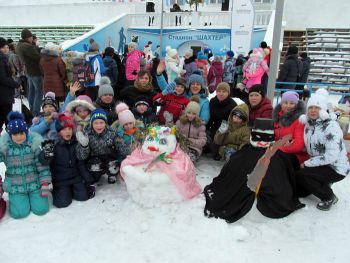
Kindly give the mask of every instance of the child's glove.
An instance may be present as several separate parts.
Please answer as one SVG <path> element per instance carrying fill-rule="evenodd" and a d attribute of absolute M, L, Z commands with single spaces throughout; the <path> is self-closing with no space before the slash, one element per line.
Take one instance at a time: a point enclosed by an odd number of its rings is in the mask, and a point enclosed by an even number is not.
<path fill-rule="evenodd" d="M 42 141 L 41 147 L 42 145 L 42 149 L 44 153 L 44 157 L 46 160 L 50 159 L 54 157 L 54 141 L 52 140 L 47 140 L 43 142 Z"/>
<path fill-rule="evenodd" d="M 164 118 L 167 124 L 168 123 L 169 123 L 173 121 L 173 114 L 167 111 L 166 110 L 163 114 Z"/>
<path fill-rule="evenodd" d="M 227 132 L 229 127 L 229 123 L 228 125 L 227 121 L 223 120 L 218 130 L 218 132 L 222 134 Z"/>
<path fill-rule="evenodd" d="M 41 187 L 41 196 L 44 197 L 48 197 L 49 193 L 50 193 L 50 189 L 49 184 L 43 184 Z"/>
<path fill-rule="evenodd" d="M 153 97 L 153 100 L 158 103 L 161 104 L 164 102 L 163 95 L 162 93 L 159 93 Z"/>
<path fill-rule="evenodd" d="M 80 131 L 77 131 L 76 133 L 76 137 L 78 141 L 83 147 L 87 147 L 89 143 L 89 139 L 88 136 L 84 135 L 84 133 Z"/>

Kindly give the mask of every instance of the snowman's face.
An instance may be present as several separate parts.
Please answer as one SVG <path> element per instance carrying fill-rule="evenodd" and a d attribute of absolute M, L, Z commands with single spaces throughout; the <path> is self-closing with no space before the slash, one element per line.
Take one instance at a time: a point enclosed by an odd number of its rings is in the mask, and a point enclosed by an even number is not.
<path fill-rule="evenodd" d="M 175 151 L 177 142 L 174 134 L 172 134 L 171 129 L 167 127 L 154 127 L 150 129 L 150 133 L 147 136 L 142 146 L 142 151 L 149 155 L 156 156 L 157 156 L 165 152 L 166 154 L 167 155 Z"/>

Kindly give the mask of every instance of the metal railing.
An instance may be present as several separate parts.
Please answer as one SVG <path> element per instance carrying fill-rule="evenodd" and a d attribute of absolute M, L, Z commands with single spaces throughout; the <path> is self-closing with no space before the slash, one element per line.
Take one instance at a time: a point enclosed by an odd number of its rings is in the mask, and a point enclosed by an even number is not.
<path fill-rule="evenodd" d="M 277 86 L 282 84 L 285 85 L 301 85 L 305 86 L 305 84 L 308 88 L 309 95 L 311 98 L 312 93 L 316 90 L 315 87 L 321 88 L 322 87 L 326 87 L 326 89 L 329 93 L 331 95 L 340 95 L 341 97 L 340 102 L 342 103 L 343 102 L 345 97 L 350 95 L 350 84 L 341 84 L 327 83 L 309 82 L 305 83 L 297 82 L 280 82 L 276 81 L 276 84 L 274 92 L 280 93 L 283 92 L 292 90 L 298 93 L 304 93 L 304 90 L 296 90 L 292 89 L 278 88 Z M 337 91 L 331 89 L 333 88 L 338 88 L 343 88 L 342 91 Z M 277 102 L 278 104 L 279 97 L 281 96 L 277 96 Z"/>

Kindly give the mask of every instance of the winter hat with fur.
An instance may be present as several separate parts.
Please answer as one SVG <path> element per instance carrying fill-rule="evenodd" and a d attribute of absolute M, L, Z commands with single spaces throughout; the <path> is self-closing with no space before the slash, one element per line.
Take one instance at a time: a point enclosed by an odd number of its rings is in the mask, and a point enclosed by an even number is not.
<path fill-rule="evenodd" d="M 329 118 L 329 114 L 327 112 L 327 102 L 323 95 L 314 93 L 310 98 L 307 103 L 307 109 L 312 106 L 316 106 L 316 107 L 320 108 L 319 117 L 321 120 L 325 120 Z M 299 119 L 302 123 L 306 124 L 308 119 L 307 115 L 303 114 L 304 115 L 301 115 Z"/>
<path fill-rule="evenodd" d="M 42 107 L 43 109 L 46 105 L 50 105 L 53 106 L 56 110 L 56 111 L 58 110 L 58 106 L 57 102 L 55 98 L 55 93 L 53 92 L 47 92 L 44 97 L 42 101 Z"/>
<path fill-rule="evenodd" d="M 24 117 L 20 112 L 16 111 L 11 111 L 7 116 L 8 121 L 9 121 L 6 128 L 7 131 L 10 136 L 17 133 L 24 132 L 27 136 L 28 132 L 28 127 L 24 119 Z"/>
<path fill-rule="evenodd" d="M 122 102 L 123 103 L 119 103 L 116 107 L 116 112 L 118 115 L 118 119 L 119 123 L 123 126 L 127 123 L 131 122 L 135 123 L 135 118 L 133 114 L 129 109 L 129 108 L 126 104 Z"/>
<path fill-rule="evenodd" d="M 217 91 L 218 91 L 222 90 L 227 92 L 230 93 L 230 88 L 229 84 L 225 82 L 222 82 L 218 84 L 216 90 Z"/>
<path fill-rule="evenodd" d="M 101 76 L 98 92 L 98 97 L 100 98 L 102 96 L 110 94 L 114 96 L 114 91 L 111 85 L 111 81 L 110 80 L 107 76 L 103 76 L 102 78 Z"/>
<path fill-rule="evenodd" d="M 175 49 L 173 49 L 169 46 L 167 46 L 166 49 L 166 53 L 169 57 L 174 58 L 177 54 L 177 50 Z"/>
<path fill-rule="evenodd" d="M 185 114 L 187 114 L 189 112 L 196 114 L 198 116 L 199 116 L 200 108 L 200 103 L 199 105 L 200 99 L 198 96 L 193 96 L 191 99 L 191 100 L 185 109 Z"/>
<path fill-rule="evenodd" d="M 76 111 L 78 107 L 83 107 L 89 110 L 90 112 L 94 110 L 96 108 L 93 105 L 91 98 L 86 95 L 80 95 L 74 100 L 69 103 L 66 108 L 66 111 L 72 113 Z"/>
<path fill-rule="evenodd" d="M 59 113 L 58 118 L 55 123 L 55 127 L 57 131 L 58 132 L 59 132 L 64 129 L 69 127 L 70 128 L 74 129 L 74 122 L 72 118 L 64 114 L 60 114 Z"/>

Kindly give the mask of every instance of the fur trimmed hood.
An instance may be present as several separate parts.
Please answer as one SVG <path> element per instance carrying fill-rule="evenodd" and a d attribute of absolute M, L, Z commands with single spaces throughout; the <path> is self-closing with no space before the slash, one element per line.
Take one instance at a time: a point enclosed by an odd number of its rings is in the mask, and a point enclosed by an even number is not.
<path fill-rule="evenodd" d="M 196 128 L 199 128 L 202 124 L 203 122 L 197 115 L 195 119 L 192 123 Z M 190 122 L 188 120 L 186 114 L 183 114 L 179 119 L 182 124 L 186 124 Z"/>
<path fill-rule="evenodd" d="M 289 126 L 302 115 L 306 113 L 306 110 L 304 102 L 299 100 L 294 110 L 293 111 L 282 114 L 280 114 L 281 110 L 281 104 L 279 104 L 274 108 L 272 116 L 274 123 L 279 122 L 281 127 L 287 127 Z"/>
<path fill-rule="evenodd" d="M 41 54 L 44 55 L 58 57 L 59 55 L 59 51 L 57 50 L 49 49 L 45 49 L 45 48 L 41 50 Z"/>
<path fill-rule="evenodd" d="M 306 124 L 308 123 L 312 125 L 314 124 L 318 125 L 317 124 L 325 121 L 336 120 L 337 120 L 338 116 L 334 113 L 329 113 L 323 110 L 320 110 L 320 115 L 318 119 L 314 121 L 308 118 L 307 114 L 304 114 L 299 117 L 299 121 L 304 124 Z"/>
<path fill-rule="evenodd" d="M 90 110 L 91 111 L 93 111 L 95 108 L 96 107 L 86 101 L 77 99 L 74 99 L 76 100 L 72 101 L 67 105 L 66 110 L 67 111 L 71 113 L 73 113 L 74 112 L 76 107 L 81 106 L 82 106 Z"/>
<path fill-rule="evenodd" d="M 29 132 L 27 136 L 27 139 L 23 144 L 31 146 L 31 149 L 35 152 L 39 150 L 40 150 L 41 144 L 43 141 L 43 139 L 41 135 L 37 133 L 33 132 Z M 9 148 L 10 147 L 14 145 L 14 144 L 8 133 L 5 134 L 0 137 L 0 152 L 7 154 L 6 153 Z"/>

